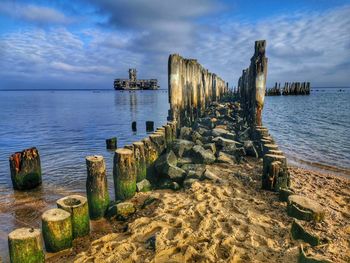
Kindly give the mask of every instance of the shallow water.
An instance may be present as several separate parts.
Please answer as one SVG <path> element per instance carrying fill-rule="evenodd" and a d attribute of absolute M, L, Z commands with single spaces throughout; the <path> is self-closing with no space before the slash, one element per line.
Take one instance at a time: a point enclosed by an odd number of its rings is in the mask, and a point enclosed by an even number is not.
<path fill-rule="evenodd" d="M 92 91 L 0 91 L 0 257 L 7 259 L 7 234 L 17 227 L 28 226 L 40 227 L 40 216 L 43 211 L 54 206 L 57 199 L 69 194 L 85 194 L 85 181 L 86 175 L 85 156 L 96 154 L 104 155 L 106 161 L 110 194 L 113 199 L 112 161 L 113 153 L 105 149 L 105 139 L 116 135 L 119 147 L 146 137 L 145 120 L 155 121 L 155 128 L 163 125 L 166 121 L 168 107 L 168 94 L 166 90 L 152 91 L 118 92 L 102 90 Z M 350 89 L 339 93 L 335 88 L 330 90 L 314 92 L 309 96 L 292 96 L 266 97 L 263 120 L 282 150 L 287 154 L 289 162 L 324 168 L 324 165 L 335 167 L 342 173 L 350 170 Z M 37 189 L 27 192 L 13 192 L 10 176 L 8 158 L 12 153 L 35 145 L 40 152 L 43 176 L 43 185 Z M 133 133 L 131 129 L 131 121 L 137 121 L 137 132 Z"/>
<path fill-rule="evenodd" d="M 313 91 L 310 96 L 272 96 L 266 97 L 265 105 L 263 113 L 263 122 L 275 139 L 277 143 L 289 158 L 290 163 L 307 166 L 312 166 L 313 168 L 326 169 L 350 177 L 350 89 L 342 89 L 346 91 L 339 92 L 339 89 L 318 89 L 318 91 Z"/>

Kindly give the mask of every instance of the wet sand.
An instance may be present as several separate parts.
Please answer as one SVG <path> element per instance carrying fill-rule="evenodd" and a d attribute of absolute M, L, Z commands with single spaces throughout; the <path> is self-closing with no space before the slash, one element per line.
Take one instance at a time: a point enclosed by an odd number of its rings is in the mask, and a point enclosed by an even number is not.
<path fill-rule="evenodd" d="M 144 193 L 139 193 L 131 200 L 138 208 L 136 213 L 125 222 L 107 221 L 94 222 L 93 226 L 95 230 L 89 238 L 83 238 L 75 241 L 74 248 L 61 254 L 49 255 L 47 262 L 237 262 L 297 262 L 301 241 L 294 241 L 289 234 L 293 219 L 286 214 L 286 203 L 279 202 L 277 193 L 261 190 L 261 161 L 248 158 L 248 162 L 240 165 L 218 164 L 208 166 L 209 169 L 221 178 L 221 182 L 205 181 L 196 182 L 189 188 L 178 191 L 160 190 Z M 290 167 L 292 186 L 298 194 L 304 195 L 320 202 L 327 211 L 325 222 L 319 223 L 303 223 L 304 227 L 312 230 L 323 239 L 327 239 L 329 243 L 313 248 L 304 244 L 308 255 L 318 254 L 336 262 L 350 262 L 350 211 L 349 207 L 350 195 L 350 183 L 348 179 L 295 167 Z M 144 208 L 141 206 L 147 198 L 154 198 L 154 202 Z"/>

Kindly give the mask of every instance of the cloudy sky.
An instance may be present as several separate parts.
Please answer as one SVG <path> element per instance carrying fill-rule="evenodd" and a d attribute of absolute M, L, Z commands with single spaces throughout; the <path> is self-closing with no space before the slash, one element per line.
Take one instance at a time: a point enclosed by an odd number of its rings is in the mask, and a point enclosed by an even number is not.
<path fill-rule="evenodd" d="M 170 53 L 178 53 L 186 57 L 197 58 L 202 65 L 221 76 L 233 86 L 235 86 L 242 69 L 247 67 L 253 52 L 254 40 L 267 39 L 267 55 L 269 59 L 268 86 L 277 81 L 311 81 L 313 86 L 350 86 L 350 1 L 338 0 L 271 0 L 259 1 L 239 0 L 235 1 L 203 0 L 67 0 L 44 1 L 38 0 L 16 1 L 0 0 L 0 89 L 47 88 L 94 88 L 111 89 L 114 77 L 127 77 L 128 67 L 137 67 L 140 78 L 159 78 L 162 88 L 167 88 L 167 60 Z"/>

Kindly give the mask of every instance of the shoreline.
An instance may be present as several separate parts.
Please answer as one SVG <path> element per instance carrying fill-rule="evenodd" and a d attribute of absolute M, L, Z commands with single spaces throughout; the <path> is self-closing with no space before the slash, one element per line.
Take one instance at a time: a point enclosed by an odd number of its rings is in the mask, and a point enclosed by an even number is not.
<path fill-rule="evenodd" d="M 220 183 L 207 180 L 195 183 L 189 188 L 178 191 L 162 190 L 137 194 L 130 200 L 139 208 L 136 214 L 124 222 L 116 221 L 109 223 L 105 220 L 94 222 L 94 229 L 108 228 L 110 232 L 104 235 L 100 233 L 93 232 L 90 237 L 77 240 L 72 250 L 48 256 L 47 262 L 59 262 L 63 259 L 68 262 L 89 262 L 101 260 L 105 262 L 121 262 L 128 257 L 134 261 L 153 262 L 183 262 L 187 260 L 194 259 L 222 262 L 232 260 L 232 262 L 248 261 L 261 262 L 268 260 L 272 262 L 297 262 L 299 245 L 305 243 L 294 240 L 290 237 L 290 227 L 292 223 L 292 218 L 286 215 L 286 204 L 279 201 L 277 193 L 261 190 L 260 174 L 261 170 L 261 160 L 257 161 L 250 158 L 247 163 L 241 165 L 215 164 L 207 167 L 215 173 L 219 173 L 224 181 Z M 345 199 L 350 200 L 350 180 L 331 174 L 316 172 L 297 167 L 289 167 L 292 178 L 292 185 L 297 191 L 315 200 L 319 200 L 326 208 L 328 216 L 322 224 L 322 228 L 328 227 L 324 230 L 315 231 L 322 236 L 328 235 L 331 239 L 327 245 L 319 248 L 307 247 L 309 254 L 319 254 L 336 262 L 345 262 L 350 259 L 346 256 L 350 251 L 347 247 L 347 239 L 350 235 L 350 226 L 346 226 L 345 220 L 350 218 L 350 211 L 340 211 L 347 204 Z M 148 197 L 156 198 L 156 201 L 144 209 L 139 209 Z M 149 239 L 156 235 L 156 248 L 149 247 Z M 196 253 L 197 245 L 204 243 L 208 246 L 200 253 Z M 215 236 L 223 241 L 218 243 L 211 238 Z M 338 196 L 342 190 L 344 195 Z"/>

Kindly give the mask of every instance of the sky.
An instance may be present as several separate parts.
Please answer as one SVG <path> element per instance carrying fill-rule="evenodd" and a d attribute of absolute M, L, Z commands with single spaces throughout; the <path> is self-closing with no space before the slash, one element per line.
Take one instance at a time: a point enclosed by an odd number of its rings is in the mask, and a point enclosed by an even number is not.
<path fill-rule="evenodd" d="M 0 89 L 113 89 L 113 78 L 128 78 L 128 68 L 137 68 L 139 78 L 158 78 L 161 88 L 167 88 L 167 63 L 169 54 L 177 53 L 187 58 L 196 58 L 206 68 L 222 77 L 232 88 L 236 85 L 243 68 L 248 68 L 254 49 L 254 41 L 262 39 L 267 40 L 268 74 L 268 86 L 272 86 L 275 82 L 298 81 L 310 81 L 313 87 L 349 87 L 350 77 L 350 0 L 283 0 L 269 0 L 259 1 L 239 0 L 235 1 L 215 0 L 56 0 L 49 1 L 34 0 L 0 0 Z"/>

